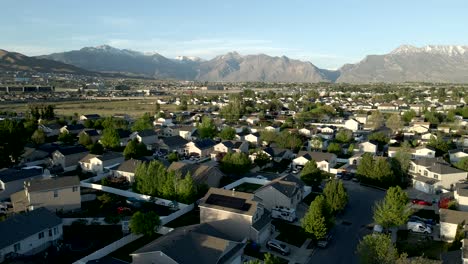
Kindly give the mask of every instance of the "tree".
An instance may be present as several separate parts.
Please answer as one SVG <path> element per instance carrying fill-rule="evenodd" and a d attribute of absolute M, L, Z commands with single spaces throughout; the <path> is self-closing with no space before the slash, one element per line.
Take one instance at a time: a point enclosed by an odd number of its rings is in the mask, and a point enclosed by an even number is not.
<path fill-rule="evenodd" d="M 387 191 L 386 195 L 383 201 L 377 202 L 374 208 L 374 221 L 378 224 L 385 228 L 393 227 L 402 225 L 406 223 L 408 219 L 411 214 L 411 211 L 408 206 L 409 199 L 407 194 L 398 186 L 394 187 L 390 187 Z"/>
<path fill-rule="evenodd" d="M 268 143 L 275 142 L 278 138 L 278 133 L 277 133 L 273 131 L 262 131 L 261 133 L 260 131 L 260 136 L 261 140 L 266 142 Z"/>
<path fill-rule="evenodd" d="M 396 249 L 392 243 L 390 236 L 383 234 L 370 234 L 372 235 L 367 235 L 362 239 L 358 245 L 357 249 L 357 253 L 362 264 L 377 264 L 375 263 L 384 264 L 394 264 L 398 257 L 398 253 Z"/>
<path fill-rule="evenodd" d="M 32 134 L 31 139 L 36 145 L 40 145 L 45 143 L 46 136 L 43 130 L 39 129 L 38 129 Z"/>
<path fill-rule="evenodd" d="M 175 152 L 170 152 L 172 153 L 168 154 L 167 160 L 170 162 L 174 162 L 179 160 L 179 157 L 177 153 Z"/>
<path fill-rule="evenodd" d="M 434 260 L 425 258 L 422 256 L 420 256 L 408 258 L 408 254 L 404 253 L 400 255 L 400 257 L 396 260 L 395 264 L 442 264 L 442 261 L 438 260 Z"/>
<path fill-rule="evenodd" d="M 338 142 L 343 143 L 347 143 L 351 141 L 353 137 L 352 136 L 352 132 L 351 130 L 343 129 L 336 134 L 335 138 Z"/>
<path fill-rule="evenodd" d="M 229 104 L 223 107 L 220 111 L 220 116 L 224 118 L 228 123 L 232 123 L 238 121 L 238 120 L 245 112 L 245 106 L 242 97 L 238 94 L 234 94 L 230 96 L 229 100 Z"/>
<path fill-rule="evenodd" d="M 326 184 L 324 190 L 323 189 L 323 194 L 325 197 L 325 199 L 331 210 L 334 213 L 338 212 L 344 209 L 348 201 L 348 196 L 342 181 L 338 181 L 333 179 Z"/>
<path fill-rule="evenodd" d="M 357 173 L 359 177 L 363 178 L 372 177 L 372 174 L 374 165 L 374 161 L 373 156 L 369 153 L 364 153 L 361 158 L 361 160 L 357 167 Z"/>
<path fill-rule="evenodd" d="M 327 203 L 326 203 L 325 199 L 322 195 L 318 195 L 311 203 L 309 209 L 306 214 L 302 220 L 301 224 L 305 231 L 306 232 L 313 235 L 317 240 L 323 239 L 326 235 L 328 231 L 328 227 L 326 217 L 328 213 Z"/>
<path fill-rule="evenodd" d="M 456 167 L 462 170 L 468 171 L 468 157 L 463 157 L 465 158 L 462 158 L 456 163 L 455 164 Z"/>
<path fill-rule="evenodd" d="M 105 128 L 103 131 L 100 141 L 103 147 L 108 148 L 116 148 L 120 146 L 120 138 L 118 132 L 113 128 Z"/>
<path fill-rule="evenodd" d="M 269 253 L 265 253 L 264 256 L 264 262 L 262 263 L 267 264 L 279 264 L 283 263 L 280 258 Z"/>
<path fill-rule="evenodd" d="M 233 140 L 235 138 L 236 134 L 236 130 L 234 128 L 230 127 L 226 127 L 219 133 L 219 137 L 224 140 Z"/>
<path fill-rule="evenodd" d="M 401 130 L 403 126 L 403 123 L 399 114 L 392 114 L 388 119 L 386 122 L 386 126 L 389 128 L 395 133 Z"/>
<path fill-rule="evenodd" d="M 384 118 L 382 114 L 378 111 L 374 111 L 370 116 L 368 122 L 374 130 L 380 128 L 384 123 Z"/>
<path fill-rule="evenodd" d="M 320 185 L 323 179 L 323 175 L 321 171 L 317 166 L 317 163 L 313 160 L 309 160 L 305 165 L 301 172 L 301 180 L 307 185 L 313 186 L 317 186 Z"/>
<path fill-rule="evenodd" d="M 132 232 L 133 233 L 138 234 L 142 234 L 148 236 L 152 236 L 155 232 L 156 229 L 158 229 L 161 223 L 159 216 L 153 211 L 150 211 L 146 213 L 143 213 L 139 211 L 135 213 L 134 213 L 130 220 L 129 226 Z"/>
<path fill-rule="evenodd" d="M 227 153 L 223 158 L 221 161 L 220 168 L 224 173 L 241 175 L 249 171 L 251 167 L 251 161 L 247 155 L 243 153 L 239 153 L 235 152 L 237 153 Z"/>
<path fill-rule="evenodd" d="M 133 126 L 132 127 L 132 131 L 141 131 L 151 129 L 153 129 L 153 127 L 150 115 L 149 113 L 145 113 L 143 116 L 136 120 Z"/>
<path fill-rule="evenodd" d="M 99 143 L 97 142 L 93 144 L 92 144 L 90 148 L 90 153 L 93 154 L 98 155 L 102 155 L 104 151 L 104 147 Z"/>
<path fill-rule="evenodd" d="M 453 147 L 451 144 L 444 140 L 442 135 L 438 134 L 437 137 L 431 136 L 429 142 L 428 140 L 427 146 L 433 147 L 436 151 L 436 155 L 439 156 L 449 152 L 447 151 Z"/>
<path fill-rule="evenodd" d="M 279 138 L 276 139 L 276 141 L 280 147 L 285 148 L 287 148 L 294 151 L 295 150 L 299 149 L 302 145 L 303 144 L 301 139 L 298 135 L 291 133 L 287 131 L 283 131 L 280 135 Z"/>
<path fill-rule="evenodd" d="M 217 133 L 217 129 L 215 124 L 214 123 L 213 119 L 212 119 L 208 117 L 203 117 L 202 122 L 197 125 L 197 128 L 201 139 L 210 138 L 212 138 L 211 139 L 215 137 Z"/>
<path fill-rule="evenodd" d="M 268 164 L 271 160 L 270 156 L 265 153 L 266 152 L 261 151 L 257 151 L 255 155 L 254 163 L 260 168 L 262 168 Z"/>
<path fill-rule="evenodd" d="M 27 140 L 33 132 L 29 133 L 22 122 L 17 121 L 8 119 L 0 121 L 0 167 L 7 167 L 18 162 L 24 150 L 24 146 Z"/>
<path fill-rule="evenodd" d="M 318 137 L 315 137 L 310 140 L 311 148 L 314 150 L 322 150 L 323 142 L 322 143 L 322 138 Z"/>
<path fill-rule="evenodd" d="M 177 189 L 178 198 L 181 202 L 189 204 L 193 203 L 196 199 L 197 192 L 197 188 L 190 173 L 187 173 L 184 178 L 180 181 L 179 182 Z"/>
<path fill-rule="evenodd" d="M 329 144 L 327 148 L 327 151 L 331 153 L 340 154 L 341 152 L 341 148 L 340 144 L 333 142 Z"/>
<path fill-rule="evenodd" d="M 126 145 L 126 146 L 123 152 L 123 154 L 126 160 L 133 158 L 137 158 L 137 149 L 138 141 L 139 140 L 135 139 L 131 141 Z"/>
<path fill-rule="evenodd" d="M 84 146 L 89 146 L 93 144 L 93 142 L 90 136 L 86 133 L 82 132 L 83 133 L 80 133 L 78 142 L 80 142 L 78 143 Z"/>
<path fill-rule="evenodd" d="M 376 132 L 369 135 L 368 138 L 371 141 L 375 141 L 378 143 L 378 147 L 380 150 L 384 147 L 383 146 L 387 144 L 390 140 L 383 132 Z"/>
<path fill-rule="evenodd" d="M 188 109 L 188 103 L 186 99 L 182 99 L 179 106 L 177 108 L 178 110 L 183 111 L 187 111 Z"/>
<path fill-rule="evenodd" d="M 66 132 L 63 132 L 59 134 L 58 139 L 60 141 L 64 143 L 65 144 L 73 144 L 74 140 L 74 138 L 71 134 Z"/>
<path fill-rule="evenodd" d="M 404 111 L 402 118 L 402 120 L 406 123 L 412 122 L 410 121 L 416 116 L 416 112 L 414 110 L 410 110 L 405 112 Z"/>

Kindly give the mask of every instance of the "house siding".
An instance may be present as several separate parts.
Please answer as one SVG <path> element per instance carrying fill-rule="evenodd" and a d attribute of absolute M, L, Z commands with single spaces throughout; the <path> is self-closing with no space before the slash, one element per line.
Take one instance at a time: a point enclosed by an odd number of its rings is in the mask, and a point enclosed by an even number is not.
<path fill-rule="evenodd" d="M 34 192 L 29 192 L 29 199 L 32 206 L 36 209 L 40 207 L 45 207 L 51 211 L 62 210 L 66 211 L 73 210 L 81 208 L 81 203 L 80 186 L 78 185 L 74 187 L 77 187 L 76 191 L 73 191 L 73 187 L 63 188 L 55 190 L 40 191 Z M 57 191 L 57 197 L 54 197 L 54 192 Z"/>
<path fill-rule="evenodd" d="M 255 236 L 251 227 L 252 223 L 252 216 L 244 215 L 216 209 L 200 206 L 200 223 L 207 223 L 220 230 L 237 240 L 242 240 L 247 237 L 248 238 L 252 238 L 252 236 Z"/>

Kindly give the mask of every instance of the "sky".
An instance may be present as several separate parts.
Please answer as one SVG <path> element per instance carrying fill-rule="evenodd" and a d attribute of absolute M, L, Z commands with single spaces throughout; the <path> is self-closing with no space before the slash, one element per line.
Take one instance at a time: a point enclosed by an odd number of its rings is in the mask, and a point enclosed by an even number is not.
<path fill-rule="evenodd" d="M 381 1 L 371 0 L 305 0 L 271 1 L 255 0 L 205 0 L 193 1 L 171 0 L 167 1 L 149 0 L 145 1 L 95 0 L 3 0 L 1 5 L 0 28 L 0 49 L 19 52 L 28 55 L 40 55 L 106 44 L 114 47 L 146 52 L 156 52 L 170 58 L 180 55 L 193 56 L 209 59 L 235 50 L 243 55 L 264 53 L 273 56 L 287 56 L 291 58 L 309 61 L 321 68 L 336 69 L 347 63 L 356 63 L 369 54 L 385 54 L 403 44 L 418 46 L 430 45 L 468 45 L 468 1 L 404 0 Z"/>

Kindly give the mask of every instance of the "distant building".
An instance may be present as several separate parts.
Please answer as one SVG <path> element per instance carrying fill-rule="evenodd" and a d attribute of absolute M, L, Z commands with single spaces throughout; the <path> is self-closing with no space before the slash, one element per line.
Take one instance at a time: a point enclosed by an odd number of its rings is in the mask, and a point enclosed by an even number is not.
<path fill-rule="evenodd" d="M 201 87 L 201 90 L 210 90 L 208 91 L 217 90 L 224 90 L 224 86 L 222 85 L 209 85 L 207 86 Z"/>

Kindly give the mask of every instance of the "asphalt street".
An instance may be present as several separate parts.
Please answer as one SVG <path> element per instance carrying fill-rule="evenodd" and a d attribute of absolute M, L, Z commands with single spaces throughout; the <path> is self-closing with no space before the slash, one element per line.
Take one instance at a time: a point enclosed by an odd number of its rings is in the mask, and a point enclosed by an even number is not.
<path fill-rule="evenodd" d="M 335 264 L 358 264 L 358 259 L 356 253 L 356 248 L 360 239 L 365 235 L 373 231 L 367 227 L 373 223 L 372 217 L 373 213 L 372 209 L 376 200 L 377 201 L 384 198 L 385 192 L 380 190 L 362 186 L 357 183 L 350 181 L 343 181 L 348 193 L 349 199 L 349 203 L 342 216 L 337 217 L 334 229 L 334 238 L 326 249 L 317 248 L 308 263 Z"/>

